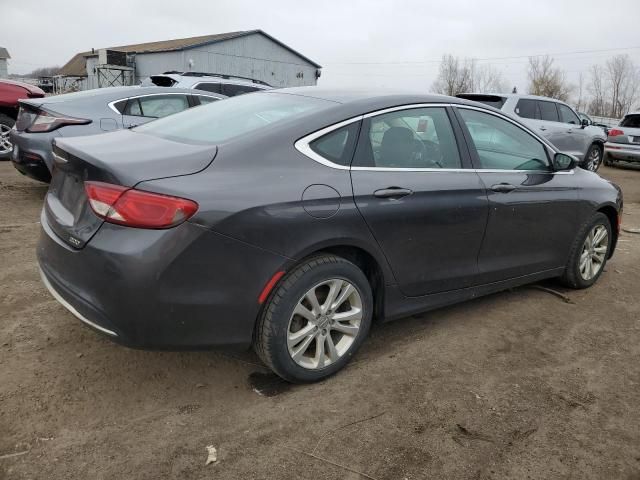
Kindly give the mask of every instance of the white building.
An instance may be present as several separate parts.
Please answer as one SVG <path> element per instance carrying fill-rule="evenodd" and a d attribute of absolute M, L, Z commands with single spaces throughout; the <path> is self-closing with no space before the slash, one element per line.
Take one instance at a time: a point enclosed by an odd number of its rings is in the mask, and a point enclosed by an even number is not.
<path fill-rule="evenodd" d="M 7 60 L 11 58 L 9 53 L 6 48 L 0 47 L 0 78 L 7 78 L 8 76 L 8 64 Z"/>
<path fill-rule="evenodd" d="M 263 81 L 272 86 L 279 87 L 315 85 L 320 75 L 321 66 L 300 53 L 261 30 L 251 30 L 115 47 L 111 47 L 105 50 L 125 53 L 126 61 L 121 62 L 122 70 L 106 68 L 100 61 L 104 62 L 106 57 L 104 53 L 100 56 L 98 49 L 76 54 L 60 71 L 60 81 L 75 89 L 82 90 L 109 86 L 109 78 L 113 78 L 116 84 L 137 84 L 141 80 L 151 75 L 170 71 L 185 72 L 189 71 L 241 76 Z"/>

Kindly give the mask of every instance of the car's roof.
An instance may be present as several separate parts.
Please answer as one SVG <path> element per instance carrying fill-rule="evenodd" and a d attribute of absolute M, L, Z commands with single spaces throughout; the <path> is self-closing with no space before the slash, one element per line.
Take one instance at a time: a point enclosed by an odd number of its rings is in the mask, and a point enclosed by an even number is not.
<path fill-rule="evenodd" d="M 487 109 L 487 105 L 459 98 L 435 94 L 426 94 L 419 92 L 396 90 L 334 89 L 319 87 L 309 86 L 307 87 L 296 87 L 277 89 L 268 92 L 277 94 L 280 93 L 304 96 L 321 99 L 343 104 L 356 103 L 363 103 L 369 101 L 373 103 L 387 103 L 391 106 L 418 103 L 441 103 L 464 104 L 479 106 Z"/>
<path fill-rule="evenodd" d="M 488 93 L 470 92 L 466 92 L 459 95 L 466 95 L 489 96 L 496 96 L 505 98 L 528 99 L 538 100 L 551 101 L 566 104 L 564 101 L 556 99 L 549 97 L 535 95 L 514 93 Z"/>
<path fill-rule="evenodd" d="M 175 74 L 162 74 L 160 75 L 152 75 L 152 77 L 169 77 L 171 78 L 180 84 L 185 85 L 193 85 L 201 83 L 219 83 L 239 85 L 246 85 L 254 87 L 257 89 L 266 90 L 274 88 L 264 84 L 253 82 L 252 80 L 248 80 L 237 78 L 225 78 L 221 76 L 186 76 Z"/>
<path fill-rule="evenodd" d="M 166 93 L 174 94 L 178 93 L 207 95 L 216 97 L 225 98 L 221 95 L 202 91 L 196 91 L 189 89 L 166 87 L 158 87 L 156 86 L 150 87 L 128 86 L 126 87 L 110 87 L 76 92 L 43 98 L 37 99 L 37 103 L 42 104 L 52 104 L 77 101 L 90 101 L 91 99 L 114 100 L 131 96 Z"/>

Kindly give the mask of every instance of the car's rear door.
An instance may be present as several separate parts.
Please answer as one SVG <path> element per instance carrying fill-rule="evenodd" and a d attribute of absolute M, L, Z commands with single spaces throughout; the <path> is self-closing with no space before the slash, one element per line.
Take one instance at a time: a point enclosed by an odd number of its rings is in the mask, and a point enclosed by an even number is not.
<path fill-rule="evenodd" d="M 400 290 L 407 296 L 417 296 L 472 286 L 478 283 L 477 257 L 484 233 L 488 212 L 488 203 L 484 187 L 479 177 L 472 169 L 466 148 L 456 121 L 452 121 L 450 107 L 442 106 L 408 106 L 365 116 L 351 170 L 355 203 L 389 262 Z"/>
<path fill-rule="evenodd" d="M 569 247 L 574 238 L 577 226 L 578 196 L 578 184 L 572 171 L 555 173 L 550 166 L 551 149 L 524 128 L 502 115 L 465 106 L 458 106 L 456 110 L 471 150 L 472 161 L 487 190 L 489 205 L 489 215 L 486 231 L 478 261 L 482 283 L 488 283 L 559 268 L 565 265 Z"/>
<path fill-rule="evenodd" d="M 128 128 L 146 123 L 157 118 L 161 118 L 190 108 L 189 98 L 187 94 L 152 94 L 129 98 L 123 112 L 122 118 L 124 127 Z"/>

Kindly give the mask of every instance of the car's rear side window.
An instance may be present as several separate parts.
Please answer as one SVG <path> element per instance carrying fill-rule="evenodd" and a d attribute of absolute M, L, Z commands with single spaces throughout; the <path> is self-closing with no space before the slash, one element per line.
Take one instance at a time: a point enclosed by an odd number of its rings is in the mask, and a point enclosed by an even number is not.
<path fill-rule="evenodd" d="M 419 169 L 425 168 L 434 169 L 442 168 L 455 169 L 461 168 L 461 161 L 452 127 L 445 108 L 439 107 L 430 107 L 426 108 L 412 108 L 379 115 L 368 119 L 364 124 L 354 165 L 364 167 L 398 168 Z"/>
<path fill-rule="evenodd" d="M 333 131 L 315 140 L 309 144 L 310 148 L 316 153 L 322 157 L 334 163 L 345 166 L 350 165 L 357 138 L 359 127 L 358 121 Z"/>
<path fill-rule="evenodd" d="M 246 93 L 250 93 L 259 90 L 258 88 L 249 85 L 227 84 L 223 84 L 222 89 L 222 94 L 223 94 L 229 97 L 238 95 Z"/>
<path fill-rule="evenodd" d="M 620 124 L 621 127 L 636 128 L 640 128 L 640 114 L 631 114 L 633 115 L 628 115 L 624 117 Z"/>
<path fill-rule="evenodd" d="M 336 102 L 310 97 L 276 93 L 261 93 L 254 95 L 242 95 L 209 104 L 206 108 L 194 108 L 135 128 L 134 131 L 153 135 L 175 141 L 190 143 L 220 143 L 281 122 L 288 121 L 312 112 L 317 112 L 335 106 Z"/>
<path fill-rule="evenodd" d="M 520 99 L 517 104 L 515 111 L 519 116 L 523 118 L 534 119 L 540 119 L 540 113 L 538 109 L 537 102 L 531 99 Z"/>
<path fill-rule="evenodd" d="M 200 83 L 196 85 L 195 84 L 194 89 L 205 91 L 208 91 L 214 93 L 222 93 L 222 87 L 221 83 Z"/>

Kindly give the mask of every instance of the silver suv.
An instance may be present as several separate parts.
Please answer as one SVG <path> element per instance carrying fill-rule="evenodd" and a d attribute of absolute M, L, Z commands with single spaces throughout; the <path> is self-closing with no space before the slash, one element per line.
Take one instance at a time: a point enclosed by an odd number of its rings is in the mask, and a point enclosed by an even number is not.
<path fill-rule="evenodd" d="M 150 86 L 173 87 L 202 90 L 224 95 L 229 97 L 261 90 L 271 89 L 273 87 L 262 81 L 244 77 L 218 74 L 195 72 L 179 72 L 171 71 L 166 73 L 150 76 L 142 81 L 142 86 Z"/>
<path fill-rule="evenodd" d="M 561 151 L 577 157 L 582 168 L 592 171 L 597 171 L 602 162 L 605 142 L 607 138 L 605 132 L 599 127 L 590 125 L 588 121 L 580 119 L 575 110 L 563 102 L 550 98 L 530 95 L 510 94 L 489 94 L 468 93 L 458 95 L 458 97 L 479 102 L 492 106 L 518 118 L 530 128 L 546 138 Z"/>

